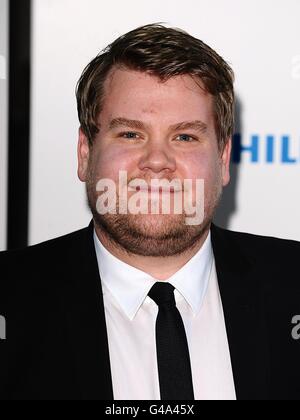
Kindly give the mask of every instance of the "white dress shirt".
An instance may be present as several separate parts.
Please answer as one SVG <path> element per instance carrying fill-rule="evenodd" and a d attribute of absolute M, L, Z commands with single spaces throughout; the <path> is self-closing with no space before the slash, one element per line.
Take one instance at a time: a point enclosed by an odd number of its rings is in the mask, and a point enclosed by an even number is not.
<path fill-rule="evenodd" d="M 153 285 L 157 280 L 148 274 L 123 262 L 111 254 L 103 245 L 94 231 L 94 239 L 103 292 L 114 396 L 114 400 L 160 400 L 159 380 L 157 362 L 155 329 L 158 307 L 148 294 Z M 176 304 L 184 323 L 189 347 L 195 399 L 200 400 L 236 400 L 236 396 L 222 304 L 218 284 L 210 232 L 202 247 L 193 258 L 167 281 L 175 287 L 175 296 Z"/>

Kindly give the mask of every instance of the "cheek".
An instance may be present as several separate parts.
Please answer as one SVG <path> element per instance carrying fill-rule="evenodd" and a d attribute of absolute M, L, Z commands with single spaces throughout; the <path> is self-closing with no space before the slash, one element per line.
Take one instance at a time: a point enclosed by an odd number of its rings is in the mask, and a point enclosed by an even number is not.
<path fill-rule="evenodd" d="M 128 151 L 123 150 L 119 147 L 107 147 L 102 150 L 100 149 L 96 152 L 93 158 L 93 169 L 95 173 L 99 179 L 108 178 L 117 181 L 119 177 L 119 171 L 123 170 L 130 173 L 130 169 L 134 161 L 132 154 Z"/>
<path fill-rule="evenodd" d="M 216 193 L 220 188 L 222 178 L 221 177 L 221 162 L 218 154 L 210 152 L 210 153 L 199 151 L 187 156 L 182 157 L 182 164 L 185 169 L 184 174 L 184 178 L 194 180 L 199 179 L 204 180 L 204 192 L 207 202 L 211 202 L 213 197 L 215 197 Z M 193 182 L 193 193 L 194 199 L 196 196 L 196 184 L 197 183 Z"/>
<path fill-rule="evenodd" d="M 185 178 L 194 179 L 203 179 L 209 183 L 213 182 L 219 176 L 220 172 L 220 160 L 217 155 L 213 153 L 209 153 L 205 151 L 198 151 L 190 154 L 186 154 L 181 157 L 181 164 L 185 169 Z"/>

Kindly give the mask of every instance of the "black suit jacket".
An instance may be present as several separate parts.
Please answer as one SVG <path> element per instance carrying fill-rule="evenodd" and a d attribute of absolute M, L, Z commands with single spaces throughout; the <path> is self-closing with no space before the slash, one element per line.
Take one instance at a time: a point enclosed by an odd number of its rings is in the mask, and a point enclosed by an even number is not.
<path fill-rule="evenodd" d="M 106 325 L 101 284 L 93 240 L 93 224 L 88 228 L 48 242 L 22 250 L 0 253 L 0 314 L 6 318 L 7 340 L 0 340 L 0 399 L 5 400 L 49 400 L 113 400 L 113 392 Z M 225 317 L 236 390 L 238 400 L 300 400 L 300 340 L 292 339 L 293 317 L 300 314 L 300 277 L 299 273 L 300 243 L 226 231 L 212 225 L 212 241 Z"/>

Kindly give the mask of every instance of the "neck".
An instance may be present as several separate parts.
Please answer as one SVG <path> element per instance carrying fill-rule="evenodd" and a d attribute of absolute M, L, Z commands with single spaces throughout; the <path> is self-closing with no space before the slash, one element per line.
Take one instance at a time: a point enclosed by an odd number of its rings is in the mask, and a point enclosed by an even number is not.
<path fill-rule="evenodd" d="M 98 238 L 102 244 L 110 253 L 123 262 L 136 268 L 150 275 L 157 280 L 164 281 L 170 278 L 193 258 L 202 247 L 208 236 L 210 228 L 210 225 L 204 232 L 200 239 L 190 248 L 182 254 L 168 257 L 154 257 L 142 256 L 135 254 L 130 254 L 124 249 L 123 251 L 121 247 L 115 245 L 113 241 L 109 238 L 107 234 L 95 224 L 95 230 Z"/>

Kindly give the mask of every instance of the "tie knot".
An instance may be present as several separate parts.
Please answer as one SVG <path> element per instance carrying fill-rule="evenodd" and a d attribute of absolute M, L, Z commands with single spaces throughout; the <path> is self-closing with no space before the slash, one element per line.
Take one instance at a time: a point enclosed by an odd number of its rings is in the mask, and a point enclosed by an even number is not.
<path fill-rule="evenodd" d="M 158 282 L 154 284 L 148 295 L 153 301 L 159 306 L 166 304 L 171 304 L 175 306 L 176 306 L 175 298 L 174 293 L 175 288 L 170 283 Z"/>

